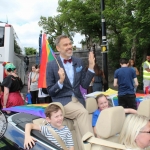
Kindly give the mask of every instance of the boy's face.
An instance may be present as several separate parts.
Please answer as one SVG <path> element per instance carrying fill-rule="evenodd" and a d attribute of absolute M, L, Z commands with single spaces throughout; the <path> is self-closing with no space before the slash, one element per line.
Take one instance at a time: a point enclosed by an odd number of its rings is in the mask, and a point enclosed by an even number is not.
<path fill-rule="evenodd" d="M 51 123 L 52 126 L 56 128 L 61 129 L 63 121 L 63 117 L 64 119 L 63 114 L 61 110 L 56 111 L 58 112 L 52 112 L 51 117 L 52 118 L 48 118 L 47 116 L 47 120 L 50 124 Z"/>

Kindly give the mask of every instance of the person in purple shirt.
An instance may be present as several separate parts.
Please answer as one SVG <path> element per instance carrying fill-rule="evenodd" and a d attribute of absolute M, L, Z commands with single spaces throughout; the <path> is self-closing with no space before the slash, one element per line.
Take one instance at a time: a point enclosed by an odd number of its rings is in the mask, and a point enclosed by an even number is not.
<path fill-rule="evenodd" d="M 106 96 L 103 94 L 99 94 L 96 98 L 97 103 L 98 105 L 98 109 L 93 113 L 92 120 L 92 125 L 94 133 L 96 137 L 100 137 L 98 136 L 97 136 L 96 132 L 96 128 L 95 128 L 97 120 L 102 110 L 109 108 L 109 103 Z M 131 109 L 127 108 L 129 109 L 124 109 L 125 113 L 137 113 L 137 111 L 133 109 Z"/>

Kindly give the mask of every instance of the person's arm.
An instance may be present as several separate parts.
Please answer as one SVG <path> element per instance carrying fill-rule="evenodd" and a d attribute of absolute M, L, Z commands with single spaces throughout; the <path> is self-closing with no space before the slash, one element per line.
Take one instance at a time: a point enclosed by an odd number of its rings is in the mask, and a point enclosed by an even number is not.
<path fill-rule="evenodd" d="M 4 98 L 3 104 L 3 108 L 6 108 L 7 103 L 9 94 L 9 88 L 8 87 L 4 87 L 4 95 L 3 100 Z"/>
<path fill-rule="evenodd" d="M 73 146 L 68 149 L 70 150 L 74 150 L 74 147 Z"/>
<path fill-rule="evenodd" d="M 150 69 L 148 68 L 144 69 L 148 72 L 150 72 Z"/>
<path fill-rule="evenodd" d="M 139 75 L 139 72 L 137 68 L 135 66 L 136 75 Z"/>
<path fill-rule="evenodd" d="M 100 138 L 99 134 L 98 136 L 97 134 L 96 127 L 93 127 L 93 130 L 95 137 Z"/>
<path fill-rule="evenodd" d="M 149 67 L 146 63 L 146 61 L 143 65 L 143 69 L 147 71 L 148 72 L 150 72 L 150 68 Z"/>
<path fill-rule="evenodd" d="M 89 68 L 87 68 L 94 71 L 95 61 L 94 54 L 95 53 L 91 52 L 89 54 L 89 60 L 88 58 L 89 62 Z"/>
<path fill-rule="evenodd" d="M 35 143 L 36 139 L 31 136 L 30 133 L 32 129 L 37 130 L 41 131 L 39 130 L 41 130 L 39 125 L 38 125 L 31 123 L 27 123 L 25 127 L 25 135 L 24 146 L 25 150 L 26 148 L 29 149 L 29 145 L 31 149 L 33 146 L 34 144 L 35 146 Z"/>
<path fill-rule="evenodd" d="M 88 89 L 89 86 L 95 74 L 94 69 L 95 64 L 95 60 L 93 52 L 90 52 L 89 55 L 89 64 L 87 72 L 85 67 L 82 66 L 84 66 L 82 60 L 81 59 L 79 60 L 81 63 L 82 68 L 81 73 L 81 78 L 80 76 L 81 81 L 80 84 L 84 89 Z"/>
<path fill-rule="evenodd" d="M 69 129 L 68 130 L 66 137 L 68 138 L 66 138 L 66 142 L 64 143 L 66 143 L 66 147 L 70 147 L 66 149 L 70 150 L 74 150 L 74 145 L 72 135 Z"/>
<path fill-rule="evenodd" d="M 57 64 L 56 64 L 52 61 L 51 61 L 47 63 L 46 74 L 47 92 L 48 90 L 49 95 L 51 95 L 51 97 L 55 97 L 62 89 L 63 87 L 63 83 L 65 79 L 65 72 L 63 68 L 59 68 Z"/>
<path fill-rule="evenodd" d="M 116 78 L 114 78 L 114 86 L 117 87 L 118 85 L 118 79 Z"/>
<path fill-rule="evenodd" d="M 134 78 L 135 85 L 137 88 L 138 84 L 139 86 L 137 78 Z"/>
<path fill-rule="evenodd" d="M 124 110 L 126 114 L 127 113 L 137 114 L 137 111 L 133 109 L 129 108 L 125 108 Z"/>
<path fill-rule="evenodd" d="M 30 80 L 31 76 L 30 78 L 31 74 L 31 73 L 30 71 L 28 78 L 28 94 L 30 91 Z"/>

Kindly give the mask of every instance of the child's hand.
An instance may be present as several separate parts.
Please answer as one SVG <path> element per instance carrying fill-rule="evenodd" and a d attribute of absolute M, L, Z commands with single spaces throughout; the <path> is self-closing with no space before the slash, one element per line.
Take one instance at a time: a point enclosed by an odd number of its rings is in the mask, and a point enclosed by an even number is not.
<path fill-rule="evenodd" d="M 24 144 L 24 148 L 26 149 L 30 149 L 34 146 L 32 145 L 36 145 L 35 144 L 36 139 L 31 136 L 27 136 L 29 137 L 25 137 Z"/>

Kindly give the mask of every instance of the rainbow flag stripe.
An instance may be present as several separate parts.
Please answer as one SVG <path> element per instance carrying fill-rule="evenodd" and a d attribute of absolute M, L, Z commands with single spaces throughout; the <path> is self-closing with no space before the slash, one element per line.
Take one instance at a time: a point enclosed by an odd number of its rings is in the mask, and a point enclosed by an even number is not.
<path fill-rule="evenodd" d="M 48 87 L 46 85 L 46 72 L 47 62 L 51 61 L 55 59 L 54 57 L 56 57 L 47 39 L 46 34 L 43 34 L 42 50 L 41 54 L 40 63 L 40 70 L 39 74 L 38 87 L 40 88 L 44 88 Z"/>
<path fill-rule="evenodd" d="M 136 97 L 137 107 L 142 100 L 143 102 L 143 99 L 146 95 L 147 94 L 136 93 Z M 118 106 L 118 97 L 116 96 L 112 98 L 114 99 L 113 100 L 114 106 Z"/>
<path fill-rule="evenodd" d="M 25 105 L 12 107 L 3 109 L 3 110 L 7 111 L 20 112 L 31 114 L 36 115 L 34 116 L 38 116 L 44 118 L 45 118 L 45 108 L 50 104 L 31 104 L 29 105 Z"/>

